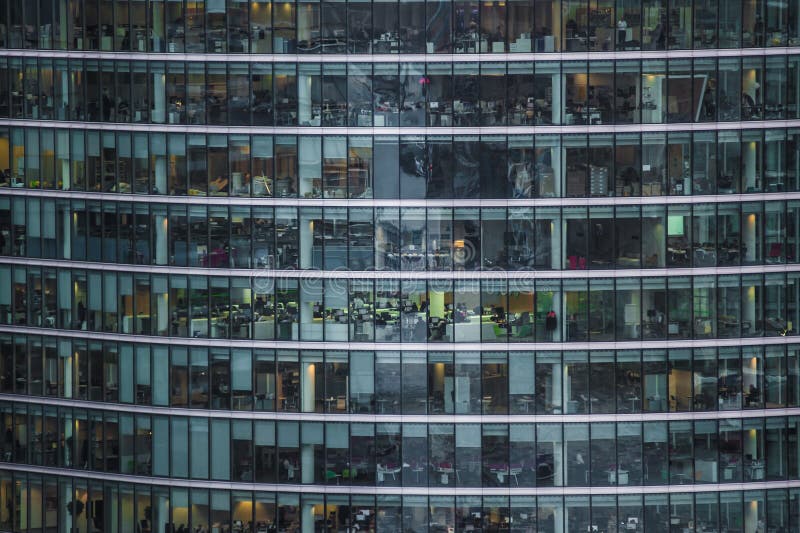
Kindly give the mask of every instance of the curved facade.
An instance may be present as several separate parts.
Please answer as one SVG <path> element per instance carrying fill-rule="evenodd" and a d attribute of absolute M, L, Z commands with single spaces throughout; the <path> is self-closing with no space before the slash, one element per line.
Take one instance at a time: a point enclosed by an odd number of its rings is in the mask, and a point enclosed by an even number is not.
<path fill-rule="evenodd" d="M 503 2 L 152 0 L 0 0 L 0 421 L 0 531 L 173 533 L 382 532 L 800 532 L 800 32 L 800 4 L 794 0 L 512 0 Z"/>

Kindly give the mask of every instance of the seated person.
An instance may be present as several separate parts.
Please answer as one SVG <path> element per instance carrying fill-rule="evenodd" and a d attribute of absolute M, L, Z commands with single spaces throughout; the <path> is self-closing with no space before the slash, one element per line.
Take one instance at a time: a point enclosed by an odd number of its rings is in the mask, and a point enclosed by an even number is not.
<path fill-rule="evenodd" d="M 220 175 L 214 180 L 209 183 L 209 193 L 222 193 L 227 192 L 228 183 L 228 179 Z"/>

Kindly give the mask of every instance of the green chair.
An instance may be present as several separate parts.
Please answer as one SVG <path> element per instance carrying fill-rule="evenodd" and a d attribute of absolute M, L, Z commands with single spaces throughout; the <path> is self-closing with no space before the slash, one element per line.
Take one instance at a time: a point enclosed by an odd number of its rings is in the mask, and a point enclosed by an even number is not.
<path fill-rule="evenodd" d="M 532 338 L 532 325 L 528 324 L 519 327 L 515 338 Z"/>
<path fill-rule="evenodd" d="M 326 481 L 330 482 L 331 481 L 335 479 L 338 485 L 338 482 L 339 477 L 334 471 L 330 470 L 327 470 L 326 469 L 325 474 Z"/>

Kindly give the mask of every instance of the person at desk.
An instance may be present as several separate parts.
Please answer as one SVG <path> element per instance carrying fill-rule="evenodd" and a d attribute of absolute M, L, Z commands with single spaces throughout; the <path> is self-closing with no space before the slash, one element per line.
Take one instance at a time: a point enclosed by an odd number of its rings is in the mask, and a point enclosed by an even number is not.
<path fill-rule="evenodd" d="M 416 342 L 425 342 L 427 335 L 427 329 L 426 324 L 423 318 L 418 317 L 416 322 L 413 327 L 412 333 L 413 337 L 412 340 Z"/>
<path fill-rule="evenodd" d="M 221 175 L 217 175 L 219 176 L 214 180 L 209 183 L 209 191 L 213 193 L 227 193 L 228 180 Z"/>
<path fill-rule="evenodd" d="M 498 43 L 505 44 L 505 34 L 503 25 L 501 22 L 496 28 L 495 32 L 489 36 L 492 43 Z"/>
<path fill-rule="evenodd" d="M 435 317 L 429 318 L 430 324 L 429 340 L 443 340 L 446 334 L 446 320 Z"/>
<path fill-rule="evenodd" d="M 709 80 L 709 87 L 705 92 L 703 96 L 703 100 L 702 107 L 704 116 L 708 119 L 714 119 L 716 112 L 715 99 L 714 95 L 715 93 L 714 88 L 711 82 Z"/>
<path fill-rule="evenodd" d="M 119 97 L 117 99 L 117 107 L 116 111 L 118 119 L 117 121 L 127 122 L 129 120 L 129 116 L 130 112 L 128 103 Z"/>
<path fill-rule="evenodd" d="M 753 97 L 749 94 L 743 91 L 741 104 L 742 108 L 742 114 L 744 119 L 749 119 L 753 118 L 756 114 L 756 105 Z M 756 90 L 759 86 L 755 84 Z"/>
<path fill-rule="evenodd" d="M 663 26 L 660 22 L 654 29 L 651 34 L 651 49 L 658 49 L 663 50 L 665 47 L 665 42 L 666 38 Z"/>
<path fill-rule="evenodd" d="M 750 384 L 749 387 L 748 393 L 746 397 L 746 405 L 749 406 L 755 405 L 759 403 L 759 390 L 754 384 Z"/>
<path fill-rule="evenodd" d="M 573 19 L 569 19 L 566 24 L 565 26 L 567 34 L 568 39 L 569 37 L 573 37 L 577 34 L 578 28 L 577 22 Z"/>
<path fill-rule="evenodd" d="M 570 479 L 570 483 L 576 481 L 585 483 L 586 479 L 586 473 L 587 467 L 584 459 L 581 453 L 577 451 L 573 465 L 573 469 L 574 475 L 577 479 L 574 480 Z"/>
<path fill-rule="evenodd" d="M 491 317 L 492 321 L 496 322 L 500 322 L 505 320 L 505 311 L 502 307 L 498 307 L 492 306 L 491 311 Z"/>
<path fill-rule="evenodd" d="M 456 323 L 463 323 L 468 322 L 467 315 L 467 310 L 465 304 L 458 304 L 453 314 L 453 321 Z"/>

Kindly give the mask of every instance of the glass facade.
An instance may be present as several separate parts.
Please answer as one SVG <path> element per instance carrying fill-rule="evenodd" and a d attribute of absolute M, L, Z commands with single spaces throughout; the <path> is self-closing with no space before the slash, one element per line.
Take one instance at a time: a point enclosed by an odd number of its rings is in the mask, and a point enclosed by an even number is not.
<path fill-rule="evenodd" d="M 800 128 L 783 126 L 798 120 L 760 121 L 761 128 L 713 131 L 714 124 L 699 124 L 694 132 L 678 130 L 630 132 L 624 130 L 646 126 L 629 125 L 615 133 L 584 133 L 603 129 L 586 126 L 561 136 L 552 134 L 563 127 L 536 128 L 550 133 L 507 135 L 515 127 L 504 127 L 502 136 L 493 128 L 446 128 L 450 131 L 468 130 L 465 135 L 378 135 L 380 128 L 362 128 L 370 134 L 346 134 L 359 128 L 338 128 L 330 135 L 320 135 L 320 128 L 312 135 L 294 135 L 301 128 L 288 128 L 293 134 L 251 135 L 248 128 L 237 134 L 180 132 L 184 128 L 165 127 L 164 131 L 117 131 L 77 128 L 0 127 L 0 168 L 0 187 L 114 194 L 289 199 L 373 200 L 504 200 L 718 195 L 800 191 Z M 551 203 L 519 203 L 529 209 Z"/>
<path fill-rule="evenodd" d="M 796 0 L 291 0 L 0 0 L 0 531 L 14 533 L 351 533 L 355 532 L 492 533 L 800 533 L 800 162 L 800 3 Z"/>
<path fill-rule="evenodd" d="M 800 86 L 800 46 L 781 55 L 744 55 L 740 57 L 684 57 L 676 54 L 656 61 L 617 53 L 607 60 L 555 61 L 561 55 L 520 62 L 504 55 L 501 61 L 460 62 L 450 54 L 447 61 L 374 63 L 288 62 L 226 61 L 199 61 L 190 54 L 185 61 L 118 59 L 119 53 L 104 59 L 84 59 L 68 53 L 65 58 L 0 57 L 0 117 L 41 120 L 179 125 L 197 125 L 402 128 L 477 126 L 570 126 L 759 121 L 798 118 Z"/>

